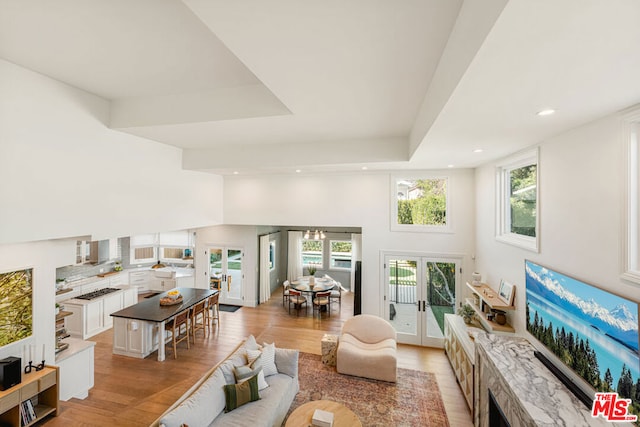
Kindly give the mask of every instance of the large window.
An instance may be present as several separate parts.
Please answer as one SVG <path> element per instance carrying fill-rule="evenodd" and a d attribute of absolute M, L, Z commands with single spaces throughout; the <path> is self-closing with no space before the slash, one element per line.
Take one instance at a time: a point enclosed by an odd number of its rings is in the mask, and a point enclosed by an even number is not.
<path fill-rule="evenodd" d="M 392 189 L 392 220 L 391 229 L 397 231 L 449 231 L 448 179 L 444 177 L 393 177 L 391 185 Z"/>
<path fill-rule="evenodd" d="M 351 241 L 339 240 L 330 240 L 330 269 L 341 269 L 350 270 L 352 263 L 352 245 Z"/>
<path fill-rule="evenodd" d="M 497 167 L 497 239 L 501 241 L 519 246 L 531 250 L 538 251 L 539 218 L 538 199 L 538 155 L 537 150 L 531 150 L 511 158 Z"/>
<path fill-rule="evenodd" d="M 303 239 L 302 244 L 302 263 L 303 267 L 307 267 L 312 266 L 317 268 L 315 269 L 323 269 L 323 248 L 324 240 L 309 240 Z"/>

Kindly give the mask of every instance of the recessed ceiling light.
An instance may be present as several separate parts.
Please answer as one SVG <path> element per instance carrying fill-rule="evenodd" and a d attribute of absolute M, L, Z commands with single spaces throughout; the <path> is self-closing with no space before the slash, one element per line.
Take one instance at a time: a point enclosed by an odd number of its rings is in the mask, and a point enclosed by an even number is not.
<path fill-rule="evenodd" d="M 234 171 L 233 173 L 234 175 L 238 175 L 240 173 L 238 171 Z"/>
<path fill-rule="evenodd" d="M 483 149 L 479 148 L 475 149 L 472 151 L 475 153 L 482 153 L 483 151 Z"/>
<path fill-rule="evenodd" d="M 454 166 L 453 164 L 450 164 L 446 167 L 451 168 L 455 167 Z"/>
<path fill-rule="evenodd" d="M 545 109 L 538 111 L 536 114 L 539 116 L 546 116 L 551 115 L 555 113 L 555 110 L 553 109 Z"/>
<path fill-rule="evenodd" d="M 369 169 L 368 168 L 367 166 L 364 166 L 360 169 L 365 170 Z"/>
<path fill-rule="evenodd" d="M 297 170 L 294 172 L 299 173 L 302 171 L 300 169 L 295 169 Z"/>

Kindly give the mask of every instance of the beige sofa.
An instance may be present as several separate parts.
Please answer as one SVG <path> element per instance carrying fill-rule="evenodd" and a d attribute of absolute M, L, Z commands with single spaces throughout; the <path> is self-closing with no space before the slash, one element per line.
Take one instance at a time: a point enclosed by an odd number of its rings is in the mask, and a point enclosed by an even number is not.
<path fill-rule="evenodd" d="M 234 366 L 245 366 L 247 350 L 254 350 L 258 348 L 254 337 L 250 336 L 228 357 L 210 370 L 189 390 L 150 426 L 157 427 L 179 427 L 183 425 L 191 427 L 214 426 L 281 426 L 290 406 L 299 390 L 298 375 L 298 350 L 275 348 L 275 364 L 278 372 L 264 377 L 268 387 L 260 391 L 260 400 L 249 402 L 229 412 L 225 412 L 225 394 L 223 389 L 225 385 L 235 383 Z"/>
<path fill-rule="evenodd" d="M 337 369 L 339 373 L 380 380 L 392 382 L 396 382 L 397 359 L 396 354 L 396 331 L 390 323 L 377 316 L 362 314 L 349 319 L 344 323 L 337 350 Z"/>

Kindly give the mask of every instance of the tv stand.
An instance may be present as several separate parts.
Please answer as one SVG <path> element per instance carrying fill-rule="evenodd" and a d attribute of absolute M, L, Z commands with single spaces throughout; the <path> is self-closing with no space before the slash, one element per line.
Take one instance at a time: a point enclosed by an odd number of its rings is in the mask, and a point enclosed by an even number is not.
<path fill-rule="evenodd" d="M 583 403 L 587 409 L 591 409 L 593 402 L 593 397 L 589 395 L 576 385 L 573 381 L 542 353 L 536 350 L 534 353 L 535 357 L 549 369 L 571 393 Z"/>

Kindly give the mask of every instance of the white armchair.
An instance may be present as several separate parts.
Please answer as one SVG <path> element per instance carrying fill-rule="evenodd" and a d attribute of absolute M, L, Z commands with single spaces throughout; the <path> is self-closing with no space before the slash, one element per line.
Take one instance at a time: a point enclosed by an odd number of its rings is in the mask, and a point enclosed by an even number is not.
<path fill-rule="evenodd" d="M 339 339 L 337 353 L 337 369 L 339 373 L 380 380 L 392 382 L 396 382 L 397 359 L 396 354 L 396 331 L 390 323 L 377 316 L 362 314 L 347 320 L 344 325 Z"/>

